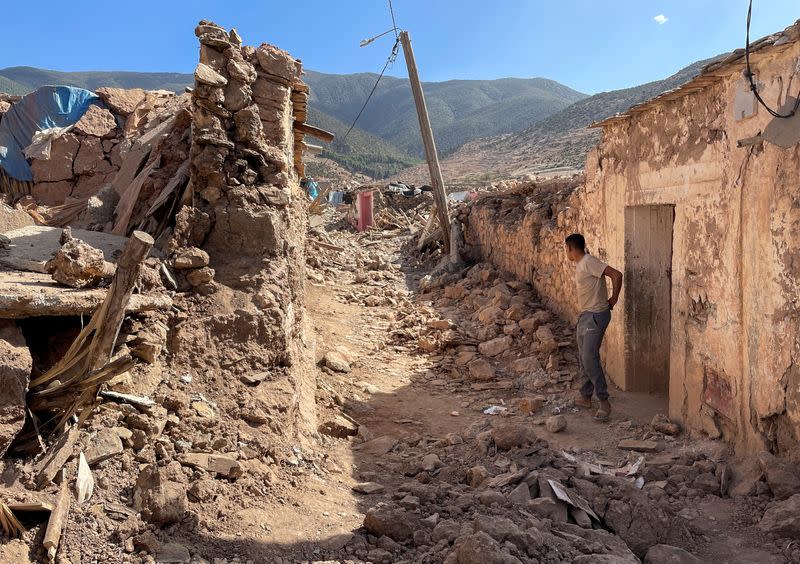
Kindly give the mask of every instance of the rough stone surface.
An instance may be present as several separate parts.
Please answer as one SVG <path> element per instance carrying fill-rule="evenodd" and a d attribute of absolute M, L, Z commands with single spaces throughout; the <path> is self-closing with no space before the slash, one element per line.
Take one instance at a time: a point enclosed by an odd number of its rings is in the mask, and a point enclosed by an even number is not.
<path fill-rule="evenodd" d="M 777 536 L 791 538 L 796 538 L 800 537 L 800 494 L 795 494 L 785 500 L 774 502 L 769 505 L 757 527 L 763 531 Z"/>
<path fill-rule="evenodd" d="M 28 226 L 34 225 L 34 220 L 28 213 L 23 210 L 10 207 L 4 203 L 0 202 L 0 233 Z"/>
<path fill-rule="evenodd" d="M 337 351 L 329 351 L 324 354 L 323 361 L 324 365 L 336 372 L 345 373 L 349 373 L 351 369 L 350 365 L 341 353 Z"/>
<path fill-rule="evenodd" d="M 494 379 L 495 373 L 493 366 L 485 359 L 476 359 L 468 364 L 468 368 L 470 376 L 473 380 L 482 381 L 488 381 Z"/>
<path fill-rule="evenodd" d="M 112 429 L 101 429 L 90 441 L 85 452 L 87 463 L 92 466 L 111 458 L 123 452 L 123 448 L 122 441 L 118 433 Z"/>
<path fill-rule="evenodd" d="M 643 561 L 644 564 L 702 564 L 701 560 L 690 553 L 680 548 L 673 546 L 663 544 L 659 544 L 652 547 L 648 550 Z"/>
<path fill-rule="evenodd" d="M 65 243 L 51 260 L 47 262 L 46 268 L 56 282 L 75 288 L 82 288 L 96 285 L 109 274 L 104 257 L 103 251 L 99 250 L 76 238 L 72 238 Z"/>
<path fill-rule="evenodd" d="M 548 417 L 545 421 L 545 426 L 548 431 L 552 433 L 558 433 L 566 429 L 567 425 L 567 419 L 562 415 L 553 415 L 555 416 Z"/>
<path fill-rule="evenodd" d="M 176 270 L 180 270 L 201 268 L 207 266 L 209 263 L 209 256 L 207 252 L 201 249 L 194 247 L 183 249 L 176 254 L 173 264 Z"/>
<path fill-rule="evenodd" d="M 96 105 L 90 105 L 86 112 L 74 126 L 73 131 L 80 134 L 102 138 L 113 137 L 115 133 L 116 125 L 116 121 L 112 113 L 107 110 Z"/>
<path fill-rule="evenodd" d="M 776 457 L 768 452 L 762 450 L 757 456 L 761 468 L 766 478 L 766 481 L 776 499 L 783 500 L 795 494 L 800 494 L 800 472 L 794 464 Z"/>
<path fill-rule="evenodd" d="M 179 522 L 187 511 L 187 497 L 185 484 L 175 480 L 182 475 L 179 464 L 177 469 L 173 466 L 166 468 L 161 468 L 152 464 L 146 466 L 141 470 L 134 489 L 134 505 L 142 514 L 143 519 L 158 525 L 164 525 Z"/>
<path fill-rule="evenodd" d="M 372 534 L 379 537 L 384 535 L 398 542 L 403 541 L 411 537 L 413 533 L 420 525 L 416 516 L 412 513 L 392 505 L 384 503 L 381 503 L 367 510 L 364 521 L 363 526 Z"/>
<path fill-rule="evenodd" d="M 503 336 L 481 343 L 478 347 L 480 353 L 485 356 L 492 357 L 498 356 L 510 348 L 513 341 L 512 337 L 508 336 Z"/>
<path fill-rule="evenodd" d="M 0 320 L 0 357 L 2 361 L 0 365 L 0 416 L 0 458 L 4 455 L 9 445 L 16 435 L 21 431 L 25 421 L 26 411 L 26 394 L 32 366 L 32 358 L 21 330 L 14 321 Z"/>
<path fill-rule="evenodd" d="M 73 163 L 78 153 L 80 146 L 80 142 L 77 136 L 71 132 L 63 135 L 53 140 L 51 146 L 50 158 L 47 160 L 33 159 L 31 163 L 31 167 L 34 183 L 53 182 L 68 180 L 72 179 L 73 175 Z"/>
<path fill-rule="evenodd" d="M 145 100 L 146 94 L 145 90 L 138 88 L 127 89 L 107 87 L 96 88 L 96 93 L 108 106 L 113 112 L 127 117 L 141 102 Z"/>

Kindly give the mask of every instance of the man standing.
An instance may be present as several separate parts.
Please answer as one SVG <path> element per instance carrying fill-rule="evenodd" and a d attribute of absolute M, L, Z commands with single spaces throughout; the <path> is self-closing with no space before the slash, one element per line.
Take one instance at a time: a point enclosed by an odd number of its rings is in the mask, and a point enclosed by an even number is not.
<path fill-rule="evenodd" d="M 579 362 L 584 382 L 581 388 L 579 397 L 575 399 L 575 405 L 592 409 L 592 395 L 596 394 L 599 401 L 599 408 L 594 418 L 599 421 L 608 421 L 611 409 L 608 399 L 607 383 L 600 360 L 600 347 L 606 330 L 611 320 L 611 311 L 618 300 L 623 278 L 622 273 L 606 264 L 586 251 L 585 238 L 580 234 L 570 234 L 565 240 L 567 258 L 575 264 L 575 279 L 579 309 L 580 313 L 576 330 Z M 612 294 L 609 299 L 605 276 L 612 280 Z"/>

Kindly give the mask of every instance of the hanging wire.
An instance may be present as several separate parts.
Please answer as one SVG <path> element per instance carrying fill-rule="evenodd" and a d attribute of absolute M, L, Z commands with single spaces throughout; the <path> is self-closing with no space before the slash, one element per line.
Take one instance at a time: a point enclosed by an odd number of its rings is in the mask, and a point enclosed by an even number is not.
<path fill-rule="evenodd" d="M 800 92 L 798 92 L 793 108 L 788 114 L 781 114 L 769 107 L 758 92 L 757 86 L 751 69 L 750 60 L 750 31 L 752 8 L 752 0 L 750 0 L 747 14 L 745 54 L 746 66 L 745 75 L 749 82 L 750 88 L 758 102 L 765 108 L 770 115 L 777 118 L 792 118 L 800 108 Z"/>
<path fill-rule="evenodd" d="M 393 29 L 395 33 L 396 39 L 398 38 L 398 30 L 392 4 L 392 0 L 388 0 L 389 11 L 390 11 L 392 21 Z"/>
<path fill-rule="evenodd" d="M 376 39 L 393 31 L 395 35 L 396 39 L 389 56 L 375 83 L 360 110 L 342 139 L 342 143 L 344 143 L 352 130 L 353 130 L 358 120 L 363 113 L 386 71 L 396 59 L 398 53 L 399 41 L 399 36 L 392 4 L 392 0 L 388 0 L 388 5 L 392 21 L 392 29 L 385 32 L 368 40 L 362 41 L 360 46 L 362 47 L 370 43 Z"/>

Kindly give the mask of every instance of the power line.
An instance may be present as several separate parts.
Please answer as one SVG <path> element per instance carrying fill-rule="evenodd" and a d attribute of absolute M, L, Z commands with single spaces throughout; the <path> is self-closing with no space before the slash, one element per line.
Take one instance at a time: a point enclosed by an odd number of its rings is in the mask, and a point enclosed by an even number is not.
<path fill-rule="evenodd" d="M 393 63 L 396 58 L 398 51 L 399 40 L 396 40 L 390 54 L 373 87 L 360 110 L 342 139 L 343 144 L 346 139 L 355 126 L 377 88 L 380 81 L 388 67 Z"/>
<path fill-rule="evenodd" d="M 792 118 L 800 108 L 800 92 L 798 92 L 793 108 L 788 114 L 781 114 L 769 107 L 758 92 L 758 88 L 753 76 L 750 63 L 750 29 L 752 9 L 752 0 L 750 0 L 747 14 L 745 54 L 746 66 L 745 75 L 750 83 L 750 88 L 758 102 L 767 110 L 770 115 L 777 118 Z"/>
<path fill-rule="evenodd" d="M 388 6 L 392 21 L 392 29 L 368 40 L 361 42 L 362 47 L 370 43 L 376 39 L 386 34 L 393 30 L 396 38 L 390 54 L 373 87 L 360 110 L 342 139 L 342 143 L 344 143 L 360 117 L 364 111 L 372 96 L 378 87 L 379 83 L 388 67 L 395 61 L 398 53 L 399 39 L 398 30 L 392 4 L 392 0 L 388 0 Z"/>
<path fill-rule="evenodd" d="M 388 0 L 389 11 L 390 11 L 393 27 L 396 37 L 397 40 L 398 38 L 398 29 L 396 23 L 394 11 L 393 12 L 392 0 Z"/>

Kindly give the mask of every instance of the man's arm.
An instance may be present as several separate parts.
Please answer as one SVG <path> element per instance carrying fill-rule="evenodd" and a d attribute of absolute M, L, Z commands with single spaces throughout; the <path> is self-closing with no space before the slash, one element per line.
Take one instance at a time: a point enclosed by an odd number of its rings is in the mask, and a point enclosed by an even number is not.
<path fill-rule="evenodd" d="M 610 309 L 613 309 L 617 302 L 621 290 L 623 277 L 622 273 L 610 266 L 606 266 L 603 272 L 603 276 L 610 278 L 612 282 L 612 294 L 608 301 Z"/>

